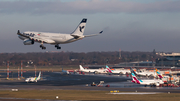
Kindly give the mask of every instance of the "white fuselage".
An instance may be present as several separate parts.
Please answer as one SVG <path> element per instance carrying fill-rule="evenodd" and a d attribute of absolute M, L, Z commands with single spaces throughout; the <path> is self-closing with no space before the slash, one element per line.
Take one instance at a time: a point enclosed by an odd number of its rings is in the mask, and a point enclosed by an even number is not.
<path fill-rule="evenodd" d="M 99 73 L 107 73 L 106 69 L 84 69 L 80 71 L 86 72 Z"/>
<path fill-rule="evenodd" d="M 131 73 L 130 70 L 126 69 L 113 69 L 115 70 L 111 70 L 113 74 L 122 74 Z"/>
<path fill-rule="evenodd" d="M 155 72 L 146 71 L 142 71 L 140 72 L 136 72 L 137 75 L 146 76 L 154 76 L 155 78 L 155 75 L 156 77 Z"/>
<path fill-rule="evenodd" d="M 152 80 L 142 80 L 141 79 L 140 84 L 145 85 L 149 85 L 156 84 L 154 85 L 163 84 L 165 83 L 161 80 L 156 79 Z"/>
<path fill-rule="evenodd" d="M 84 38 L 84 36 L 82 36 L 76 39 L 72 36 L 69 34 L 54 33 L 40 32 L 35 32 L 27 31 L 23 33 L 24 35 L 29 36 L 30 36 L 32 40 L 33 38 L 35 42 L 37 42 L 42 43 L 44 40 L 44 43 L 55 44 L 53 45 L 58 44 L 63 44 L 73 42 L 78 40 Z M 19 38 L 23 40 L 29 39 L 22 36 L 19 35 Z"/>
<path fill-rule="evenodd" d="M 25 83 L 26 81 L 27 83 L 30 82 L 38 82 L 36 81 L 40 80 L 41 76 L 41 72 L 40 71 L 38 77 L 30 77 L 25 79 Z"/>
<path fill-rule="evenodd" d="M 31 78 L 26 78 L 26 80 L 24 81 L 29 82 L 37 82 L 37 77 L 29 77 Z"/>

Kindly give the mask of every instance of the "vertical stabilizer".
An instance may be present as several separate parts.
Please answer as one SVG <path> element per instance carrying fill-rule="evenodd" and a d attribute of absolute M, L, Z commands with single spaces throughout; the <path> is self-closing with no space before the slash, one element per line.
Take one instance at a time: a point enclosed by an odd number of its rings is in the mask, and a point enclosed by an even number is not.
<path fill-rule="evenodd" d="M 85 69 L 80 65 L 79 64 L 80 70 L 81 71 L 83 71 Z"/>
<path fill-rule="evenodd" d="M 134 73 L 131 73 L 132 77 L 132 82 L 139 84 L 140 84 L 140 80 L 138 80 Z"/>
<path fill-rule="evenodd" d="M 106 64 L 106 68 L 109 73 L 112 73 L 112 71 Z"/>
<path fill-rule="evenodd" d="M 130 67 L 131 73 L 134 73 L 136 76 L 137 74 L 132 67 Z"/>
<path fill-rule="evenodd" d="M 162 79 L 163 77 L 160 73 L 160 71 L 159 73 L 157 69 L 156 68 L 156 72 L 159 78 Z"/>
<path fill-rule="evenodd" d="M 75 37 L 75 38 L 79 38 L 80 36 L 84 36 L 83 35 L 85 28 L 87 20 L 85 17 L 83 20 L 82 18 L 82 20 L 75 30 L 71 35 Z"/>
<path fill-rule="evenodd" d="M 40 80 L 41 75 L 41 71 L 40 71 L 38 76 L 37 79 L 38 80 Z"/>

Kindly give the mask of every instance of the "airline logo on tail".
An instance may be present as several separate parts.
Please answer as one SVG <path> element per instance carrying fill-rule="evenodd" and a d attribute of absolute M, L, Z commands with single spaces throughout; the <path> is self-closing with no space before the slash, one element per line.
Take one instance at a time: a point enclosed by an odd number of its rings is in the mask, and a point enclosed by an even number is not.
<path fill-rule="evenodd" d="M 141 81 L 142 83 L 142 81 L 137 79 L 134 73 L 130 73 L 132 74 L 132 80 L 133 78 L 132 82 L 135 83 L 140 84 Z"/>
<path fill-rule="evenodd" d="M 35 78 L 36 81 L 40 79 L 41 75 L 41 71 L 40 70 L 38 77 Z"/>
<path fill-rule="evenodd" d="M 84 29 L 85 26 L 81 26 L 83 27 L 79 26 L 79 29 L 81 33 L 83 28 Z"/>
<path fill-rule="evenodd" d="M 106 65 L 107 72 L 112 73 L 112 70 Z"/>
<path fill-rule="evenodd" d="M 160 71 L 159 73 L 157 69 L 156 68 L 156 72 L 159 77 L 159 78 L 163 78 L 161 74 L 160 75 Z"/>

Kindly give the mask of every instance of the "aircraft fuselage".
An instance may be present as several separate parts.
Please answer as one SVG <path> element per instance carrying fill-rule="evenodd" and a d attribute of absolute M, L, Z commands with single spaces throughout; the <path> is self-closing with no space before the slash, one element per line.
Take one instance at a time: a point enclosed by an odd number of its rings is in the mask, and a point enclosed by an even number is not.
<path fill-rule="evenodd" d="M 45 40 L 49 41 L 51 45 L 52 44 L 54 45 L 57 44 L 61 44 L 70 43 L 78 40 L 84 38 L 83 36 L 76 39 L 72 36 L 69 34 L 54 33 L 40 32 L 24 32 L 23 35 L 30 36 L 32 40 L 33 38 L 34 40 L 35 41 L 40 43 L 44 42 L 42 41 Z M 19 38 L 23 40 L 24 40 L 29 38 L 24 37 L 19 35 Z M 44 39 L 42 40 L 40 39 Z M 44 43 L 46 43 L 45 41 Z"/>

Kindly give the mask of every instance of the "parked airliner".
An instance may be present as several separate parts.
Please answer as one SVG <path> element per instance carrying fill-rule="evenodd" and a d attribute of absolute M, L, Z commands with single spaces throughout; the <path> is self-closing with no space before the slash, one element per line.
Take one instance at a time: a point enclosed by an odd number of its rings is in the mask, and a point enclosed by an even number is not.
<path fill-rule="evenodd" d="M 98 35 L 102 33 L 104 31 L 101 31 L 97 34 L 87 35 L 83 35 L 84 33 L 85 28 L 87 20 L 88 19 L 84 18 L 77 27 L 71 34 L 56 33 L 42 32 L 26 31 L 22 33 L 20 33 L 19 29 L 17 33 L 19 38 L 23 40 L 24 45 L 33 45 L 35 41 L 36 42 L 37 42 L 41 43 L 40 48 L 45 49 L 47 48 L 43 45 L 44 43 L 49 44 L 56 45 L 54 46 L 58 49 L 60 49 L 62 48 L 58 45 L 60 44 L 64 44 L 73 42 L 81 39 L 85 37 L 88 37 Z"/>
<path fill-rule="evenodd" d="M 102 68 L 104 69 L 85 69 L 81 66 L 83 65 L 79 65 L 80 69 L 80 71 L 84 72 L 88 72 L 91 73 L 89 72 L 97 74 L 98 73 L 107 73 L 107 69 Z"/>
<path fill-rule="evenodd" d="M 106 68 L 109 73 L 116 74 L 125 74 L 129 73 L 127 74 L 131 73 L 130 70 L 126 69 L 122 68 L 124 69 L 117 69 L 111 70 L 106 64 Z"/>
<path fill-rule="evenodd" d="M 135 83 L 142 85 L 148 86 L 147 85 L 155 86 L 159 86 L 160 84 L 164 84 L 164 82 L 162 80 L 158 79 L 149 79 L 141 80 L 137 78 L 133 72 L 131 73 L 132 77 L 132 82 Z"/>
<path fill-rule="evenodd" d="M 151 76 L 156 77 L 156 74 L 154 70 L 154 72 L 146 70 L 147 69 L 143 69 L 139 70 L 141 69 L 136 69 L 136 71 L 134 71 L 137 75 L 142 76 L 146 76 L 147 77 Z"/>
<path fill-rule="evenodd" d="M 30 82 L 38 82 L 36 81 L 40 80 L 41 76 L 41 72 L 40 70 L 38 77 L 30 77 L 25 79 L 25 80 L 27 83 Z"/>

